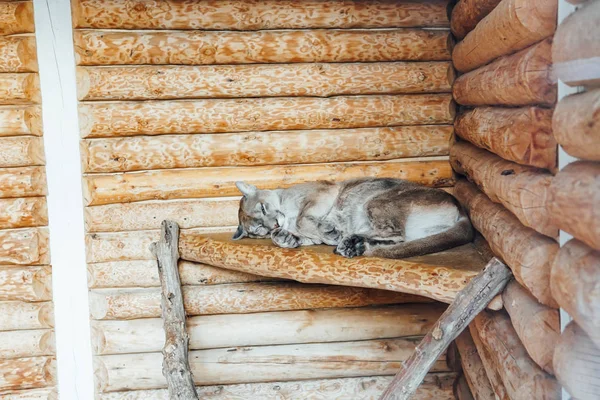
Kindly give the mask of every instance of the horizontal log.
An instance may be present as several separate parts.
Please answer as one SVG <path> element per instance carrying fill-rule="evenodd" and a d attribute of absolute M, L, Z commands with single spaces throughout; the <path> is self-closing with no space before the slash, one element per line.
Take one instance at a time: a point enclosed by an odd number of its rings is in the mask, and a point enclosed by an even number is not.
<path fill-rule="evenodd" d="M 493 201 L 501 204 L 515 215 L 522 224 L 544 235 L 555 238 L 558 236 L 558 227 L 552 223 L 552 219 L 546 207 L 550 198 L 549 189 L 553 177 L 551 173 L 534 167 L 520 165 L 503 159 L 494 154 L 463 141 L 455 143 L 451 146 L 450 155 L 450 162 L 456 172 L 466 175 L 471 180 Z"/>
<path fill-rule="evenodd" d="M 26 198 L 14 198 L 0 199 L 0 229 L 22 228 L 42 226 L 48 225 L 47 206 L 45 197 L 28 197 Z"/>
<path fill-rule="evenodd" d="M 38 75 L 34 73 L 8 73 L 6 74 L 0 74 L 0 104 L 18 104 L 37 103 L 41 102 L 39 80 Z M 5 3 L 0 3 L 0 9 L 2 4 L 7 4 Z"/>
<path fill-rule="evenodd" d="M 471 106 L 498 105 L 510 106 L 543 105 L 551 105 L 556 101 L 557 87 L 552 76 L 551 47 L 551 39 L 548 39 L 512 55 L 500 58 L 487 65 L 465 74 L 457 78 L 453 86 L 453 92 L 454 98 L 459 104 Z"/>
<path fill-rule="evenodd" d="M 510 398 L 511 399 L 548 399 L 559 400 L 561 396 L 560 386 L 555 378 L 545 372 L 530 358 L 511 324 L 510 318 L 502 313 L 491 314 L 485 311 L 476 317 L 474 321 L 479 333 L 480 340 L 489 352 Z"/>
<path fill-rule="evenodd" d="M 477 146 L 488 150 L 507 160 L 522 164 L 551 170 L 555 170 L 557 162 L 557 144 L 553 135 L 552 122 L 553 110 L 536 107 L 510 108 L 488 107 L 479 107 L 460 114 L 456 118 L 454 126 L 457 135 Z"/>
<path fill-rule="evenodd" d="M 35 166 L 31 167 L 5 168 L 0 168 L 0 198 L 30 197 L 33 196 L 43 196 L 47 194 L 46 189 L 46 181 L 45 168 L 41 166 Z"/>
<path fill-rule="evenodd" d="M 394 0 L 375 1 L 371 0 L 358 2 L 345 0 L 328 3 L 316 0 L 297 2 L 293 0 L 235 0 L 223 1 L 207 0 L 199 1 L 191 0 L 177 1 L 129 0 L 125 1 L 113 0 L 106 1 L 90 0 L 82 0 L 74 4 L 74 27 L 79 28 L 112 29 L 242 30 L 289 29 L 316 28 L 363 28 L 428 27 L 448 27 L 447 0 L 435 0 L 424 3 L 412 1 L 399 3 Z"/>
<path fill-rule="evenodd" d="M 84 172 L 117 172 L 156 169 L 232 166 L 243 166 L 360 161 L 381 161 L 401 158 L 448 155 L 448 146 L 453 129 L 451 125 L 424 125 L 375 128 L 308 130 L 207 134 L 142 136 L 83 140 L 81 147 Z"/>
<path fill-rule="evenodd" d="M 552 366 L 552 360 L 554 349 L 560 335 L 560 330 L 559 311 L 541 304 L 525 289 L 515 281 L 512 281 L 506 288 L 503 295 L 504 306 L 508 313 L 512 324 L 521 342 L 534 362 L 543 369 L 550 374 L 554 374 Z"/>
<path fill-rule="evenodd" d="M 454 70 L 449 62 L 391 62 L 387 63 L 318 63 L 206 66 L 153 66 L 77 67 L 77 91 L 80 100 L 154 100 L 210 98 L 305 96 L 317 96 L 383 94 L 449 92 L 454 78 Z"/>
<path fill-rule="evenodd" d="M 82 137 L 107 137 L 141 135 L 194 133 L 219 133 L 249 131 L 352 128 L 382 126 L 433 124 L 452 124 L 454 116 L 454 104 L 449 94 L 340 96 L 331 98 L 277 98 L 221 99 L 133 102 L 82 103 L 79 107 L 79 121 Z"/>
<path fill-rule="evenodd" d="M 492 357 L 482 342 L 475 326 L 475 322 L 472 322 L 469 326 L 469 331 L 472 339 L 482 363 L 487 377 L 493 389 L 495 399 L 506 400 L 510 400 L 505 387 L 499 374 L 494 364 Z"/>
<path fill-rule="evenodd" d="M 0 392 L 0 397 L 4 400 L 58 400 L 58 392 L 56 388 L 52 387 L 45 388 L 25 390 L 4 391 Z"/>
<path fill-rule="evenodd" d="M 74 35 L 77 65 L 113 65 L 166 64 L 185 65 L 326 62 L 429 61 L 450 61 L 451 36 L 448 31 L 411 29 L 359 30 L 293 30 L 246 32 L 216 31 L 149 31 L 119 31 L 75 30 Z"/>
<path fill-rule="evenodd" d="M 21 36 L 0 36 L 0 73 L 9 72 L 37 72 L 38 68 L 35 37 L 34 35 L 25 35 Z"/>
<path fill-rule="evenodd" d="M 98 175 L 89 175 L 84 178 L 84 197 L 86 205 L 99 205 L 117 203 L 125 203 L 148 200 L 157 200 L 233 196 L 240 194 L 234 181 L 243 180 L 258 186 L 262 189 L 271 189 L 287 187 L 300 183 L 321 180 L 339 181 L 348 179 L 377 176 L 404 179 L 433 187 L 450 186 L 453 181 L 452 170 L 447 160 L 425 161 L 394 160 L 383 162 L 343 163 L 279 166 L 264 166 L 237 168 L 211 168 L 164 170 Z"/>
<path fill-rule="evenodd" d="M 11 359 L 27 357 L 47 356 L 55 354 L 55 344 L 54 331 L 49 329 L 42 330 L 6 331 L 0 332 L 0 357 L 3 359 Z"/>
<path fill-rule="evenodd" d="M 569 394 L 578 399 L 596 399 L 600 397 L 600 348 L 592 342 L 589 337 L 575 322 L 571 322 L 564 330 L 556 347 L 554 354 L 554 367 L 557 378 Z"/>
<path fill-rule="evenodd" d="M 185 308 L 188 316 L 199 315 L 245 313 L 343 307 L 355 307 L 413 302 L 430 302 L 427 299 L 412 295 L 379 290 L 336 286 L 304 285 L 297 283 L 280 282 L 270 283 L 263 282 L 205 286 L 183 286 Z M 96 289 L 90 292 L 90 312 L 93 319 L 102 320 L 156 318 L 161 316 L 159 288 L 133 288 L 131 289 Z"/>
<path fill-rule="evenodd" d="M 186 320 L 187 331 L 190 337 L 189 348 L 193 350 L 232 347 L 352 341 L 424 335 L 440 316 L 443 311 L 443 307 L 431 304 L 407 304 L 391 307 L 373 307 L 319 310 L 272 312 L 263 313 L 224 315 L 211 315 L 191 317 Z M 95 354 L 104 355 L 111 354 L 161 352 L 165 340 L 163 324 L 161 318 L 145 318 L 131 321 L 92 321 L 92 342 Z M 245 332 L 244 336 L 238 333 Z"/>
<path fill-rule="evenodd" d="M 10 167 L 33 166 L 45 165 L 43 141 L 42 137 L 24 136 L 16 136 L 14 137 L 0 137 L 0 167 Z"/>
<path fill-rule="evenodd" d="M 190 365 L 195 383 L 199 385 L 268 382 L 292 379 L 296 380 L 366 376 L 389 375 L 394 373 L 410 355 L 414 349 L 417 338 L 351 342 L 251 347 L 224 349 L 198 350 L 190 352 Z M 166 382 L 161 372 L 162 354 L 157 353 L 100 356 L 95 358 L 95 368 L 96 384 L 98 392 L 161 388 L 166 387 Z M 432 372 L 448 371 L 443 355 L 432 368 Z"/>
<path fill-rule="evenodd" d="M 558 4 L 553 0 L 506 0 L 500 2 L 462 41 L 457 44 L 453 51 L 453 60 L 455 68 L 461 72 L 471 71 L 501 56 L 513 53 L 523 49 L 553 34 L 556 28 Z"/>
<path fill-rule="evenodd" d="M 0 360 L 0 390 L 34 389 L 54 385 L 56 382 L 56 359 L 48 356 L 42 356 L 38 357 L 34 357 L 5 360 Z"/>
<path fill-rule="evenodd" d="M 558 27 L 554 36 L 552 55 L 555 73 L 558 79 L 570 86 L 598 86 L 600 82 L 600 49 L 597 43 L 597 39 L 600 35 L 600 27 L 598 23 L 600 16 L 600 4 L 592 0 L 575 12 L 567 16 Z"/>
<path fill-rule="evenodd" d="M 218 400 L 242 399 L 247 400 L 279 400 L 283 398 L 288 400 L 323 399 L 335 398 L 340 399 L 376 399 L 391 382 L 392 376 L 345 378 L 283 382 L 260 383 L 210 386 L 201 386 L 196 388 L 198 394 L 203 397 Z M 416 400 L 455 400 L 452 391 L 452 384 L 457 375 L 453 373 L 429 373 L 411 399 Z M 98 396 L 98 400 L 169 400 L 167 389 L 155 389 L 120 392 L 104 393 Z"/>
<path fill-rule="evenodd" d="M 597 145 L 600 141 L 600 130 L 596 128 L 600 125 L 600 89 L 565 97 L 558 102 L 553 115 L 552 126 L 554 136 L 558 142 L 567 153 L 575 157 L 596 161 L 600 161 L 600 149 Z"/>
<path fill-rule="evenodd" d="M 459 181 L 455 186 L 454 196 L 466 207 L 474 227 L 484 236 L 494 253 L 503 259 L 512 270 L 518 282 L 530 291 L 538 301 L 550 307 L 559 308 L 550 291 L 550 276 L 551 266 L 559 246 L 555 241 L 522 225 L 513 214 L 500 205 L 494 203 L 484 194 L 477 190 L 475 186 L 465 181 Z"/>
<path fill-rule="evenodd" d="M 16 301 L 2 301 L 0 304 L 0 331 L 26 330 L 31 329 L 39 329 L 52 328 L 54 324 L 53 313 L 53 306 L 51 302 L 37 302 L 33 303 Z"/>
<path fill-rule="evenodd" d="M 600 293 L 597 289 L 600 285 L 600 252 L 591 249 L 581 242 L 574 239 L 568 242 L 560 249 L 552 267 L 551 280 L 551 289 L 560 306 L 565 310 L 600 348 Z"/>
<path fill-rule="evenodd" d="M 25 267 L 11 266 L 0 266 L 0 301 L 12 301 L 16 300 L 23 301 L 43 301 L 52 300 L 52 287 L 51 276 L 52 272 L 50 266 L 29 266 Z"/>
<path fill-rule="evenodd" d="M 598 205 L 600 201 L 600 164 L 591 162 L 578 162 L 570 164 L 559 172 L 551 182 L 549 199 L 547 207 L 552 218 L 552 222 L 562 230 L 567 232 L 596 250 L 600 250 L 600 209 Z"/>
<path fill-rule="evenodd" d="M 486 371 L 481 358 L 478 353 L 476 346 L 468 330 L 466 330 L 455 339 L 456 346 L 460 355 L 460 359 L 462 370 L 473 397 L 477 400 L 495 400 L 495 395 L 494 390 L 486 374 Z"/>
<path fill-rule="evenodd" d="M 478 23 L 485 17 L 499 4 L 501 0 L 461 0 L 453 8 L 450 20 L 451 30 L 454 36 L 458 39 L 462 39 L 477 26 Z"/>
<path fill-rule="evenodd" d="M 4 2 L 0 3 L 0 35 L 6 35 L 26 33 L 34 33 L 33 3 L 29 1 L 19 1 L 17 2 Z"/>
<path fill-rule="evenodd" d="M 0 106 L 0 137 L 7 136 L 27 135 L 42 136 L 42 129 L 41 110 L 40 106 Z M 0 43 L 2 39 L 0 36 Z"/>
<path fill-rule="evenodd" d="M 27 264 L 31 265 L 42 264 L 49 264 L 50 260 L 49 237 L 49 233 L 48 228 L 26 228 L 24 229 L 6 230 L 0 231 L 0 242 L 2 245 L 0 248 L 0 264 Z"/>

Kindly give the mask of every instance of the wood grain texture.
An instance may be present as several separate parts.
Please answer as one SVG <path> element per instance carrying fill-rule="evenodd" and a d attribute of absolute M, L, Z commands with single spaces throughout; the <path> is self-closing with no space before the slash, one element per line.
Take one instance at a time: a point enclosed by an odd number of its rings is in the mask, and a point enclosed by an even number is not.
<path fill-rule="evenodd" d="M 600 252 L 591 249 L 580 241 L 573 239 L 566 243 L 560 250 L 552 266 L 551 281 L 551 289 L 554 296 L 561 307 L 566 310 L 597 346 L 600 347 Z"/>
<path fill-rule="evenodd" d="M 0 137 L 0 167 L 11 167 L 34 166 L 44 165 L 45 161 L 43 140 L 41 137 L 25 136 L 16 136 L 12 137 Z"/>
<path fill-rule="evenodd" d="M 393 94 L 408 93 L 449 92 L 454 78 L 454 71 L 450 62 L 397 62 L 377 63 L 313 63 L 244 65 L 166 66 L 148 66 L 77 67 L 78 96 L 80 100 L 155 100 L 209 98 L 307 96 L 329 97 L 335 95 Z"/>
<path fill-rule="evenodd" d="M 208 0 L 196 1 L 192 0 L 178 1 L 134 0 L 120 1 L 81 0 L 74 4 L 74 26 L 78 28 L 119 29 L 244 30 L 323 28 L 385 28 L 425 26 L 430 27 L 448 27 L 447 0 L 431 0 L 426 2 L 385 0 L 381 1 L 368 0 L 359 2 L 348 0 L 325 2 L 314 0 L 298 2 L 291 0 L 236 0 L 222 1 Z"/>
<path fill-rule="evenodd" d="M 33 3 L 30 1 L 13 1 L 9 2 L 0 2 L 0 35 L 6 35 L 26 33 L 34 33 Z"/>
<path fill-rule="evenodd" d="M 0 198 L 30 197 L 35 196 L 43 196 L 47 194 L 45 168 L 40 166 L 34 166 L 35 167 L 0 168 Z"/>
<path fill-rule="evenodd" d="M 0 199 L 0 229 L 23 228 L 42 226 L 48 225 L 47 205 L 45 197 L 28 197 L 26 198 L 12 198 Z"/>
<path fill-rule="evenodd" d="M 0 396 L 1 396 L 3 400 L 58 400 L 58 392 L 56 388 L 52 387 L 48 387 L 44 388 L 25 390 L 14 390 L 4 391 L 0 392 Z"/>
<path fill-rule="evenodd" d="M 9 72 L 37 72 L 38 68 L 35 37 L 34 35 L 20 35 L 18 36 L 0 36 L 0 73 Z"/>
<path fill-rule="evenodd" d="M 32 302 L 52 300 L 51 266 L 28 266 L 24 267 L 14 266 L 0 266 L 0 301 L 32 301 Z"/>
<path fill-rule="evenodd" d="M 492 357 L 484 345 L 480 338 L 479 332 L 477 330 L 473 321 L 469 326 L 469 331 L 482 362 L 486 374 L 494 391 L 494 398 L 502 400 L 510 400 L 505 387 L 499 374 L 494 364 Z"/>
<path fill-rule="evenodd" d="M 199 385 L 268 382 L 290 379 L 296 380 L 386 375 L 392 374 L 411 353 L 415 345 L 415 339 L 390 339 L 353 342 L 250 347 L 227 349 L 200 350 L 190 352 L 190 362 L 195 383 Z M 161 388 L 166 387 L 166 382 L 161 373 L 161 353 L 134 354 L 101 356 L 95 358 L 95 372 L 97 388 L 100 392 L 127 390 Z M 443 355 L 433 368 L 433 372 L 448 371 Z M 123 368 L 134 365 L 138 368 Z"/>
<path fill-rule="evenodd" d="M 0 390 L 34 389 L 54 385 L 56 382 L 56 358 L 47 356 L 42 356 L 38 357 L 34 357 L 4 360 L 0 360 Z"/>
<path fill-rule="evenodd" d="M 475 400 L 495 400 L 494 390 L 486 374 L 485 368 L 469 331 L 465 330 L 456 338 L 455 342 L 460 355 L 462 370 L 468 385 Z"/>
<path fill-rule="evenodd" d="M 557 378 L 569 394 L 578 399 L 594 399 L 600 397 L 600 348 L 592 342 L 585 332 L 574 322 L 570 322 L 563 332 L 558 343 L 554 353 L 554 364 Z"/>
<path fill-rule="evenodd" d="M 452 170 L 448 161 L 412 161 L 395 160 L 383 162 L 341 163 L 302 165 L 242 167 L 238 168 L 212 168 L 163 170 L 110 174 L 87 175 L 84 179 L 84 198 L 87 205 L 97 205 L 134 202 L 138 201 L 233 196 L 239 194 L 234 181 L 243 180 L 258 186 L 262 189 L 271 189 L 288 187 L 300 183 L 321 180 L 338 181 L 362 177 L 387 177 L 404 179 L 433 187 L 450 186 L 453 182 Z"/>
<path fill-rule="evenodd" d="M 501 0 L 461 0 L 453 8 L 450 21 L 451 21 L 451 30 L 454 36 L 458 39 L 462 39 L 477 26 L 478 23 L 485 17 L 499 4 Z"/>
<path fill-rule="evenodd" d="M 184 302 L 187 315 L 231 314 L 236 312 L 241 314 L 271 311 L 282 311 L 321 308 L 354 307 L 411 302 L 430 302 L 418 296 L 379 290 L 336 286 L 307 285 L 283 282 L 269 283 L 263 282 L 205 286 L 183 286 Z M 90 310 L 92 318 L 98 320 L 114 320 L 146 318 L 158 318 L 161 314 L 159 288 L 132 288 L 130 289 L 96 289 L 90 292 Z"/>
<path fill-rule="evenodd" d="M 410 29 L 360 30 L 321 30 L 246 31 L 242 32 L 220 31 L 129 31 L 75 30 L 74 36 L 77 65 L 115 65 L 164 64 L 187 65 L 278 63 L 319 62 L 435 61 L 450 61 L 451 38 L 449 31 Z"/>
<path fill-rule="evenodd" d="M 521 342 L 529 355 L 536 364 L 550 374 L 554 374 L 552 366 L 552 360 L 554 349 L 560 335 L 560 330 L 559 311 L 541 304 L 524 288 L 515 281 L 512 281 L 507 287 L 503 294 L 504 305 L 510 317 L 511 322 Z"/>
<path fill-rule="evenodd" d="M 553 34 L 556 28 L 557 12 L 558 6 L 555 0 L 504 0 L 499 3 L 464 39 L 456 45 L 453 51 L 453 60 L 455 68 L 461 72 L 468 72 L 488 63 L 497 58 L 523 49 Z"/>
<path fill-rule="evenodd" d="M 3 264 L 14 265 L 12 264 L 24 265 L 49 264 L 50 261 L 49 234 L 48 228 L 24 228 L 26 229 L 4 230 L 0 231 L 0 265 Z"/>
<path fill-rule="evenodd" d="M 17 104 L 40 103 L 41 99 L 40 94 L 39 78 L 37 74 L 31 73 L 2 73 L 0 76 L 0 104 Z M 0 9 L 2 4 L 7 4 L 5 3 L 0 3 Z"/>
<path fill-rule="evenodd" d="M 600 89 L 590 91 L 565 97 L 558 102 L 553 116 L 552 125 L 554 136 L 558 142 L 567 153 L 575 157 L 596 161 L 600 161 L 600 149 L 597 145 L 600 141 L 600 101 Z"/>
<path fill-rule="evenodd" d="M 432 124 L 452 124 L 454 116 L 454 105 L 449 94 L 415 95 L 340 96 L 331 98 L 265 98 L 130 102 L 85 103 L 79 105 L 79 123 L 82 137 L 106 137 L 140 135 L 198 133 L 220 133 L 250 131 L 353 128 L 384 126 Z"/>
<path fill-rule="evenodd" d="M 550 276 L 551 266 L 559 247 L 555 241 L 522 225 L 512 213 L 500 205 L 493 202 L 473 185 L 461 179 L 455 186 L 454 196 L 466 207 L 474 227 L 484 236 L 493 251 L 507 263 L 512 270 L 518 282 L 530 291 L 541 303 L 553 308 L 559 308 L 550 291 Z"/>
<path fill-rule="evenodd" d="M 7 136 L 27 135 L 42 136 L 42 129 L 41 110 L 40 106 L 0 106 L 0 137 Z"/>
<path fill-rule="evenodd" d="M 540 233 L 553 238 L 558 237 L 558 228 L 553 222 L 547 207 L 550 197 L 550 187 L 553 177 L 549 172 L 533 167 L 520 165 L 503 159 L 487 151 L 474 146 L 467 142 L 462 141 L 452 144 L 450 152 L 450 161 L 455 171 L 465 175 L 471 180 L 493 201 L 501 204 L 515 215 L 522 224 Z"/>
<path fill-rule="evenodd" d="M 55 346 L 54 331 L 50 329 L 42 330 L 8 331 L 0 332 L 0 357 L 3 359 L 11 359 L 27 357 L 47 356 L 55 354 Z"/>
<path fill-rule="evenodd" d="M 212 315 L 189 317 L 186 323 L 190 338 L 189 346 L 191 350 L 231 347 L 311 343 L 340 342 L 424 335 L 441 314 L 444 307 L 432 304 L 406 304 L 384 307 L 372 307 L 318 310 L 287 311 L 246 314 Z M 95 354 L 104 355 L 110 354 L 141 353 L 160 351 L 165 339 L 161 318 L 145 318 L 128 321 L 92 321 L 92 341 Z M 245 332 L 243 336 L 238 333 Z"/>
<path fill-rule="evenodd" d="M 26 330 L 51 328 L 54 326 L 53 305 L 51 302 L 33 302 L 35 303 L 16 301 L 2 301 L 0 304 L 0 331 Z"/>
<path fill-rule="evenodd" d="M 473 106 L 493 105 L 516 106 L 537 105 L 552 105 L 556 100 L 557 88 L 552 73 L 551 46 L 552 40 L 550 38 L 512 55 L 502 57 L 489 64 L 458 77 L 453 86 L 453 94 L 455 99 L 459 104 Z"/>
<path fill-rule="evenodd" d="M 454 125 L 456 134 L 462 138 L 481 148 L 488 150 L 507 160 L 526 165 L 547 169 L 551 171 L 556 170 L 557 160 L 557 144 L 554 138 L 552 124 L 553 110 L 536 107 L 511 108 L 489 107 L 478 107 L 458 115 Z"/>
<path fill-rule="evenodd" d="M 572 163 L 561 170 L 551 182 L 549 199 L 547 206 L 549 212 L 555 225 L 595 249 L 600 251 L 600 209 L 598 205 L 600 201 L 600 164 L 580 161 Z"/>
<path fill-rule="evenodd" d="M 453 129 L 451 125 L 414 126 L 374 128 L 282 131 L 232 133 L 226 134 L 137 136 L 122 138 L 88 139 L 81 142 L 83 165 L 85 172 L 115 172 L 157 169 L 203 167 L 270 165 L 359 161 L 381 161 L 401 158 L 444 155 L 448 155 L 448 146 Z"/>

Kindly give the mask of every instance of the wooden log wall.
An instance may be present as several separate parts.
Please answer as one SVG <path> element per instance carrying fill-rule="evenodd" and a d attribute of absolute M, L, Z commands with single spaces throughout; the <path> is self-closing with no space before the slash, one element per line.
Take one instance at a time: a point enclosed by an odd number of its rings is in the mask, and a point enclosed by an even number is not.
<path fill-rule="evenodd" d="M 41 111 L 41 99 L 36 50 L 33 2 L 29 0 L 4 1 L 0 2 L 0 399 L 56 399 L 56 370 L 52 296 L 52 270 L 50 263 L 48 220 L 46 200 L 47 195 Z"/>
<path fill-rule="evenodd" d="M 157 267 L 147 245 L 156 240 L 161 220 L 175 220 L 185 232 L 228 232 L 237 225 L 238 192 L 234 181 L 245 180 L 263 188 L 277 188 L 314 180 L 339 180 L 368 176 L 403 178 L 436 187 L 451 187 L 455 181 L 448 157 L 455 112 L 451 92 L 455 72 L 450 60 L 453 42 L 449 29 L 448 0 L 407 1 L 387 0 L 350 1 L 234 0 L 74 0 L 73 11 L 86 224 L 86 240 L 97 392 L 101 399 L 128 397 L 165 398 L 160 356 L 164 334 L 160 319 Z M 440 308 L 422 297 L 377 290 L 320 285 L 309 285 L 224 270 L 207 265 L 181 261 L 179 265 L 190 334 L 191 362 L 199 393 L 226 398 L 228 393 L 243 398 L 272 398 L 270 380 L 289 398 L 333 397 L 374 398 L 385 389 L 386 375 L 392 375 L 440 312 Z M 454 376 L 441 359 L 418 396 L 451 399 Z M 286 368 L 268 362 L 283 359 L 291 361 Z M 228 384 L 213 395 L 215 384 Z M 28 190 L 24 182 L 13 190 Z M 18 129 L 35 129 L 32 122 Z"/>

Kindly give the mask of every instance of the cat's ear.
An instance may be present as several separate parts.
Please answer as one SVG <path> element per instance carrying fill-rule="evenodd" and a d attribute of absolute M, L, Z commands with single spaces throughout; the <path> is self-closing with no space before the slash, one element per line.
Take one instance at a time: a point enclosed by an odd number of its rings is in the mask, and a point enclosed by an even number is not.
<path fill-rule="evenodd" d="M 257 191 L 258 190 L 256 186 L 241 181 L 237 181 L 235 186 L 239 189 L 242 194 L 248 197 L 254 195 Z"/>
<path fill-rule="evenodd" d="M 247 236 L 247 234 L 241 224 L 239 224 L 237 229 L 232 238 L 234 240 L 238 240 L 243 238 Z"/>

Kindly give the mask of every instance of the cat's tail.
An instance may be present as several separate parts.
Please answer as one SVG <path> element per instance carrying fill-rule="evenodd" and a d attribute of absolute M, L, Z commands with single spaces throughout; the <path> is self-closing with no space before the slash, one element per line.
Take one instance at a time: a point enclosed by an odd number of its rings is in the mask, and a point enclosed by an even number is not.
<path fill-rule="evenodd" d="M 392 245 L 376 245 L 366 251 L 364 255 L 385 258 L 399 259 L 424 255 L 439 252 L 471 242 L 474 236 L 474 230 L 467 216 L 462 211 L 458 221 L 448 230 L 426 237 L 412 241 L 399 243 Z"/>

